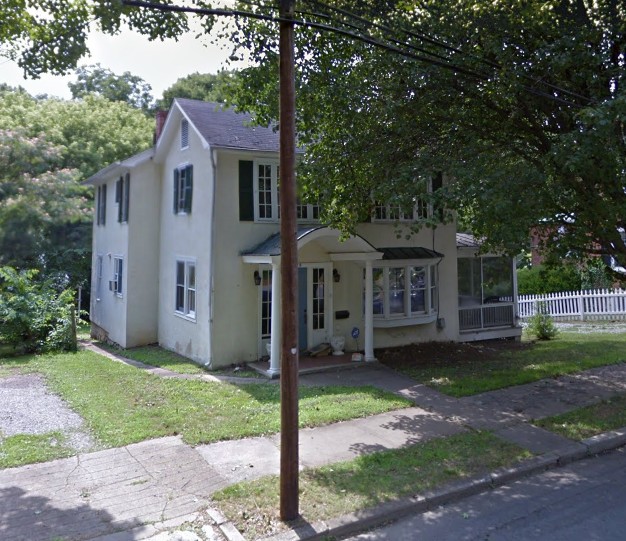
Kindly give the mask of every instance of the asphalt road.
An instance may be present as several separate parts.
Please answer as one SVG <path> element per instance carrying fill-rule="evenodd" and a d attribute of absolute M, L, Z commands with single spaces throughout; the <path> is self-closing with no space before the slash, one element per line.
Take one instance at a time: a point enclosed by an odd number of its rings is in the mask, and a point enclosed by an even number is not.
<path fill-rule="evenodd" d="M 433 511 L 409 517 L 393 524 L 350 538 L 351 541 L 376 541 L 380 540 L 407 541 L 453 540 L 510 541 L 544 540 L 551 541 L 601 541 L 626 540 L 626 449 L 622 448 L 610 453 L 582 461 L 516 482 L 512 484 L 447 505 Z"/>

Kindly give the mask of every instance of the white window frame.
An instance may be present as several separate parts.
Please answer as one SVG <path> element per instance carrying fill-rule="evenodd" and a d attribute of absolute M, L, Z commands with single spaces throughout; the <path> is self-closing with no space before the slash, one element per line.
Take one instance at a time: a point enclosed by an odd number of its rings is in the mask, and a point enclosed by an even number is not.
<path fill-rule="evenodd" d="M 191 207 L 187 213 L 186 206 L 186 200 L 187 192 L 190 191 L 190 195 L 193 205 L 193 166 L 191 163 L 187 163 L 174 168 L 178 175 L 178 187 L 175 195 L 176 201 L 176 215 L 186 215 L 191 214 Z"/>
<path fill-rule="evenodd" d="M 433 209 L 432 204 L 426 202 L 424 198 L 418 195 L 414 197 L 414 204 L 412 210 L 407 213 L 400 204 L 375 202 L 374 206 L 374 210 L 371 217 L 372 222 L 386 223 L 405 222 L 413 222 L 423 220 L 433 216 Z M 432 179 L 429 179 L 427 185 L 427 193 L 432 194 Z"/>
<path fill-rule="evenodd" d="M 197 313 L 197 263 L 195 258 L 183 257 L 177 257 L 175 263 L 174 279 L 175 283 L 174 298 L 174 302 L 175 314 L 179 316 L 192 321 L 196 321 Z M 179 288 L 182 288 L 183 300 L 182 308 L 179 308 L 178 295 Z M 183 271 L 182 282 L 179 281 L 179 265 L 183 265 Z M 190 269 L 193 268 L 193 282 L 190 278 Z"/>
<path fill-rule="evenodd" d="M 124 265 L 124 257 L 120 255 L 113 255 L 113 278 L 109 284 L 109 289 L 115 293 L 119 298 L 123 297 L 123 287 Z"/>
<path fill-rule="evenodd" d="M 381 269 L 383 282 L 379 287 L 382 286 L 383 300 L 383 313 L 373 313 L 374 327 L 389 327 L 414 325 L 428 323 L 436 320 L 438 312 L 438 305 L 437 260 L 427 259 L 425 260 L 401 260 L 377 261 L 373 269 L 373 276 L 377 274 L 377 270 Z M 404 273 L 404 285 L 401 290 L 404 310 L 400 313 L 392 313 L 390 281 L 392 269 L 402 269 Z M 411 269 L 424 269 L 424 287 L 419 289 L 424 294 L 424 311 L 412 311 L 411 293 L 417 289 L 411 287 Z M 376 284 L 373 289 L 377 289 Z"/>
<path fill-rule="evenodd" d="M 253 172 L 254 216 L 255 222 L 270 223 L 278 223 L 280 216 L 279 164 L 278 160 L 260 159 L 253 162 Z M 298 201 L 296 211 L 298 223 L 319 223 L 320 208 L 319 204 L 303 204 Z M 271 200 L 270 204 L 263 203 L 271 215 L 268 218 L 267 213 L 262 213 L 260 207 L 261 197 L 259 168 L 262 166 L 270 166 L 270 185 L 269 190 L 262 190 L 269 194 Z"/>
<path fill-rule="evenodd" d="M 103 266 L 103 254 L 97 254 L 96 259 L 95 273 L 96 283 L 96 300 L 98 303 L 101 299 L 102 288 Z"/>

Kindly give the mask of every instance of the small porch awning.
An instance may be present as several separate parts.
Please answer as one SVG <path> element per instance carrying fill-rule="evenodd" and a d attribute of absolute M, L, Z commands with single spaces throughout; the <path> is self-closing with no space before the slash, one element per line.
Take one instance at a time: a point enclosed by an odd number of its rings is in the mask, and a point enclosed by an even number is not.
<path fill-rule="evenodd" d="M 297 247 L 299 252 L 307 243 L 315 241 L 328 253 L 331 261 L 347 260 L 358 261 L 383 259 L 383 252 L 375 248 L 359 235 L 354 235 L 340 241 L 341 231 L 325 226 L 316 226 L 314 227 L 299 228 L 296 233 Z M 280 233 L 276 233 L 254 247 L 241 253 L 242 258 L 245 263 L 258 264 L 270 264 L 281 256 L 281 238 Z"/>
<path fill-rule="evenodd" d="M 440 259 L 444 257 L 444 255 L 438 252 L 422 247 L 393 247 L 389 248 L 379 248 L 378 251 L 383 253 L 383 260 L 405 260 L 428 259 Z"/>

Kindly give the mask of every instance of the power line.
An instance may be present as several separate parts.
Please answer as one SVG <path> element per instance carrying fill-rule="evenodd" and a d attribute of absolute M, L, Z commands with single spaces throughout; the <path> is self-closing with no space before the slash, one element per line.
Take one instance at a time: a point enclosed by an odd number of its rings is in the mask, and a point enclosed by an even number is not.
<path fill-rule="evenodd" d="M 443 59 L 431 58 L 410 52 L 395 45 L 391 45 L 369 35 L 365 35 L 326 24 L 293 18 L 288 20 L 298 26 L 331 32 L 379 48 L 389 51 L 404 57 L 426 63 L 461 74 L 485 81 L 489 80 L 489 75 L 451 62 L 449 58 L 426 51 L 425 54 Z M 198 8 L 155 3 L 141 0 L 123 0 L 124 5 L 149 9 L 166 12 L 189 13 L 214 16 L 243 17 L 277 23 L 288 21 L 278 16 L 233 9 L 219 8 Z M 522 89 L 536 96 L 543 97 L 562 104 L 575 107 L 581 107 L 581 105 L 537 89 L 521 85 Z M 346 25 L 345 21 L 333 20 L 330 16 L 318 13 L 312 15 L 329 19 L 333 22 Z M 398 45 L 410 48 L 416 48 L 409 43 L 393 40 Z M 250 5 L 261 8 L 268 7 L 249 1 L 245 1 Z M 377 24 L 353 14 L 355 18 L 359 18 L 375 27 Z M 560 89 L 563 93 L 569 93 L 565 89 Z M 458 53 L 468 56 L 459 49 Z M 361 32 L 365 32 L 362 28 L 356 27 Z M 579 96 L 589 101 L 589 97 Z M 340 10 L 345 13 L 351 13 L 344 10 Z M 431 38 L 427 38 L 434 42 Z"/>

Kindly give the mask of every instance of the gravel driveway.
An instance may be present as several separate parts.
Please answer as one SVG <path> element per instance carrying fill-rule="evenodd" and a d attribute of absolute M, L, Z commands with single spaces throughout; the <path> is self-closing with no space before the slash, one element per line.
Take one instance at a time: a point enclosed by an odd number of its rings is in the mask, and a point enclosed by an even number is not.
<path fill-rule="evenodd" d="M 66 444 L 77 451 L 85 451 L 94 447 L 94 441 L 85 428 L 84 421 L 79 415 L 72 411 L 62 399 L 49 391 L 43 378 L 36 374 L 6 376 L 0 379 L 0 438 L 22 434 L 38 435 L 61 430 L 67 437 Z"/>

